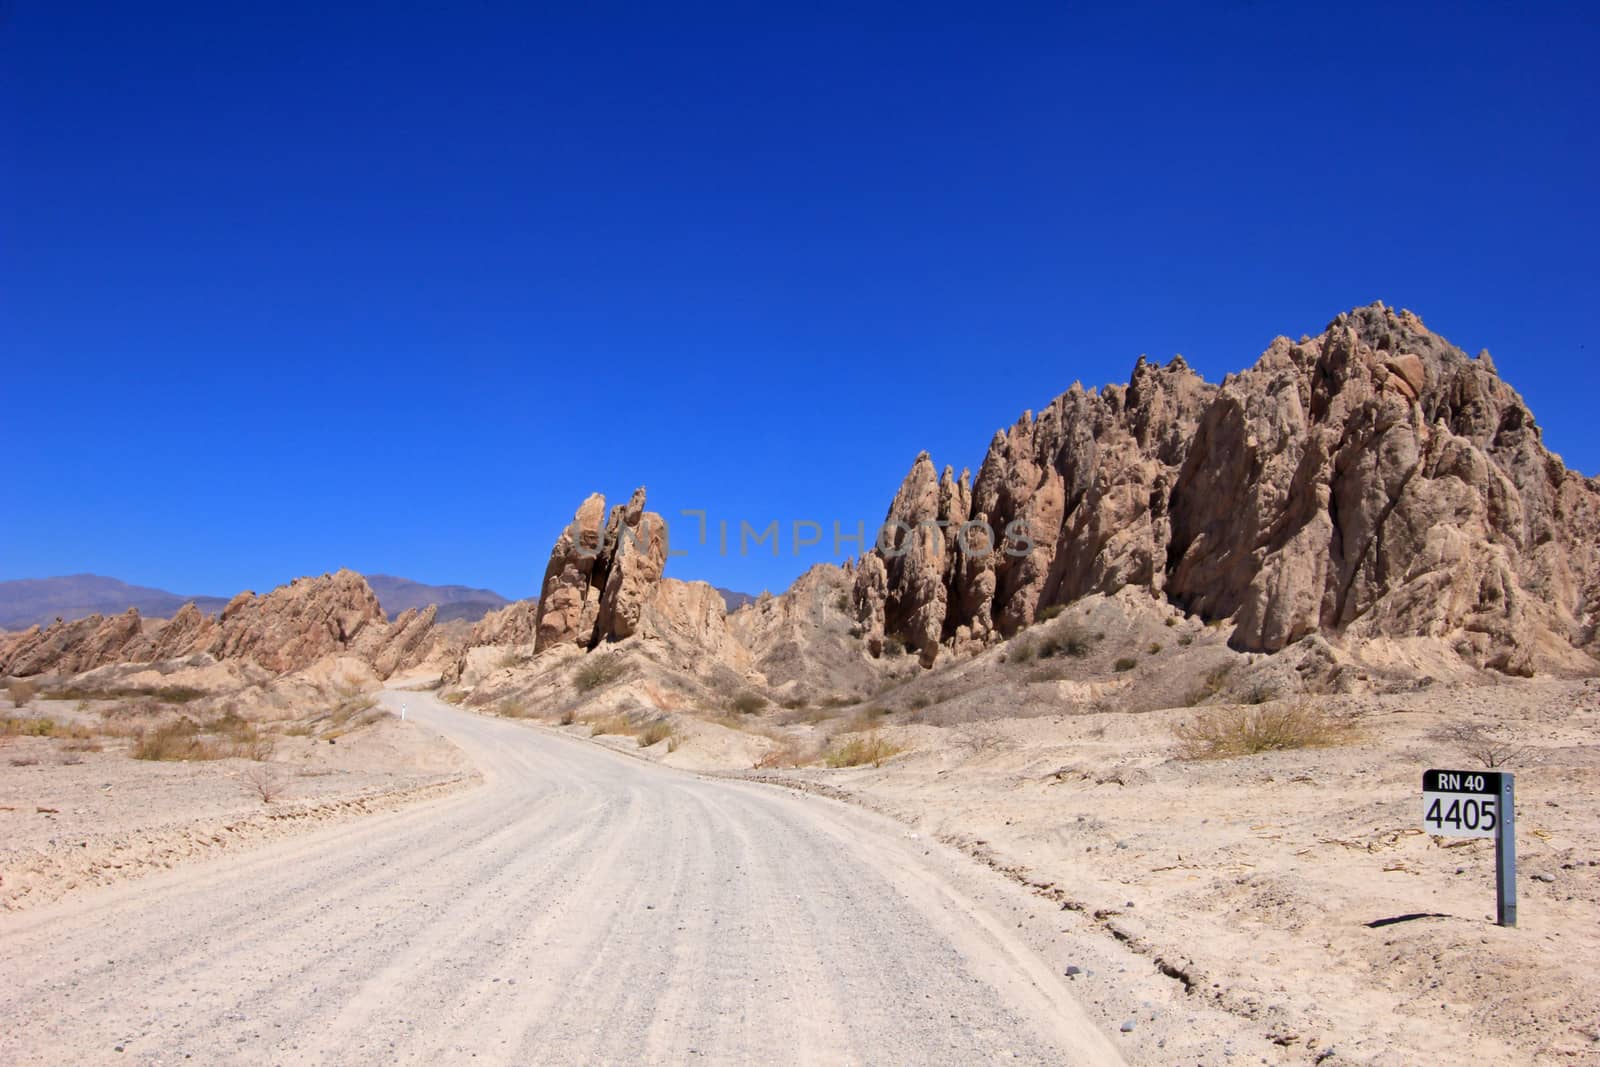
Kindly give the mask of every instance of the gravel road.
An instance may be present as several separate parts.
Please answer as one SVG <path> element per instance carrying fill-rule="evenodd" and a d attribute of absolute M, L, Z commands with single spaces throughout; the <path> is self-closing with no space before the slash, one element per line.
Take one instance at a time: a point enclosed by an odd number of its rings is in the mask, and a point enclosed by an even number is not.
<path fill-rule="evenodd" d="M 1058 977 L 942 872 L 963 859 L 886 821 L 835 802 L 742 782 L 694 777 L 518 723 L 463 713 L 421 692 L 386 692 L 383 702 L 458 745 L 485 774 L 482 787 L 0 919 L 0 1063 L 462 1063 L 619 1064 L 680 1063 L 962 1064 L 1120 1062 L 1115 1049 L 1071 998 Z"/>

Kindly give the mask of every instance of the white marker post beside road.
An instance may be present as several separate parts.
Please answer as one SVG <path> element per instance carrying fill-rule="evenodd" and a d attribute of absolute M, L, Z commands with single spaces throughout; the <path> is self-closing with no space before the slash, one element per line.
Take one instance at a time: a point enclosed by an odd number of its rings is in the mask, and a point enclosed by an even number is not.
<path fill-rule="evenodd" d="M 1426 832 L 1441 836 L 1463 838 L 1491 838 L 1495 839 L 1498 926 L 1516 927 L 1515 851 L 1514 838 L 1514 775 L 1510 773 L 1442 770 L 1427 770 L 1423 777 L 1423 825 Z"/>

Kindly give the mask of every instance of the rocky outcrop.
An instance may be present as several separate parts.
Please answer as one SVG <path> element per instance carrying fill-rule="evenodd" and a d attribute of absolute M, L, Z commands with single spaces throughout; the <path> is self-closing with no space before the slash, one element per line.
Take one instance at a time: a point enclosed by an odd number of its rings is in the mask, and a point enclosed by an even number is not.
<path fill-rule="evenodd" d="M 485 615 L 472 627 L 458 648 L 444 672 L 445 682 L 455 683 L 465 676 L 470 655 L 474 649 L 490 646 L 511 647 L 531 645 L 535 643 L 539 601 L 536 597 L 515 602 Z"/>
<path fill-rule="evenodd" d="M 215 637 L 217 629 L 216 619 L 201 612 L 196 603 L 188 602 L 167 622 L 146 632 L 141 642 L 135 647 L 128 649 L 123 659 L 134 662 L 154 662 L 179 658 L 209 647 Z"/>
<path fill-rule="evenodd" d="M 203 653 L 220 660 L 246 660 L 278 673 L 300 670 L 331 654 L 355 654 L 370 663 L 381 677 L 419 662 L 430 652 L 435 610 L 406 612 L 391 625 L 360 574 L 344 569 L 336 574 L 298 579 L 261 597 L 248 591 L 235 596 L 216 619 L 205 616 L 191 603 L 166 622 L 143 621 L 135 609 L 113 617 L 94 616 L 13 635 L 0 644 L 0 675 L 74 674 L 110 664 L 158 662 Z"/>
<path fill-rule="evenodd" d="M 579 507 L 572 523 L 563 530 L 550 555 L 541 590 L 535 624 L 535 652 L 565 643 L 591 648 L 604 641 L 622 639 L 635 633 L 644 607 L 663 572 L 668 549 L 666 524 L 658 514 L 644 511 L 645 489 L 638 488 L 626 504 L 613 507 L 602 528 L 606 500 L 599 493 L 592 495 Z"/>
<path fill-rule="evenodd" d="M 377 636 L 369 647 L 356 650 L 372 665 L 375 674 L 382 678 L 417 665 L 427 658 L 433 647 L 434 628 L 439 608 L 430 604 L 425 609 L 408 608 L 386 626 L 369 628 L 366 633 Z"/>
<path fill-rule="evenodd" d="M 329 654 L 351 651 L 365 630 L 386 628 L 384 611 L 362 576 L 352 571 L 344 570 L 317 578 L 300 578 L 263 596 L 241 592 L 221 613 L 219 635 L 208 650 L 220 659 L 247 658 L 277 673 L 299 669 Z"/>
<path fill-rule="evenodd" d="M 1204 382 L 1179 357 L 1164 367 L 1141 359 L 1128 385 L 1088 391 L 1078 386 L 995 436 L 966 502 L 960 481 L 934 481 L 932 463 L 920 455 L 888 510 L 886 539 L 857 568 L 854 608 L 869 637 L 887 634 L 918 650 L 926 664 L 939 647 L 1011 632 L 1033 621 L 1044 607 L 1130 586 L 1145 588 L 1206 619 L 1231 619 L 1236 649 L 1274 652 L 1314 632 L 1360 640 L 1422 636 L 1446 642 L 1471 663 L 1519 674 L 1542 667 L 1593 666 L 1577 649 L 1594 644 L 1600 592 L 1600 485 L 1566 469 L 1543 445 L 1532 415 L 1485 354 L 1474 360 L 1425 328 L 1417 316 L 1376 304 L 1338 317 L 1318 338 L 1276 339 L 1252 368 L 1215 386 Z M 964 513 L 978 543 L 969 552 L 952 536 L 938 552 L 929 535 L 900 533 L 956 524 Z"/>
<path fill-rule="evenodd" d="M 123 649 L 137 642 L 142 632 L 142 621 L 137 609 L 130 608 L 127 612 L 108 617 L 97 615 L 70 621 L 59 621 L 44 629 L 35 626 L 0 645 L 0 675 L 29 676 L 51 671 L 62 673 L 78 673 L 118 660 Z"/>

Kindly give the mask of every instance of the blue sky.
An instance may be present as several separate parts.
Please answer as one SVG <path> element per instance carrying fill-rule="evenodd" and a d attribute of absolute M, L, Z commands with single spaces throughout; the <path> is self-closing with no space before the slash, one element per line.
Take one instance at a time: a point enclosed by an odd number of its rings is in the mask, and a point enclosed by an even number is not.
<path fill-rule="evenodd" d="M 47 3 L 20 0 L 0 7 L 0 348 L 10 489 L 0 544 L 0 578 L 94 571 L 186 592 L 225 594 L 342 566 L 533 594 L 554 536 L 584 495 L 648 485 L 654 508 L 704 508 L 714 520 L 876 522 L 917 451 L 976 469 L 992 432 L 1071 385 L 1124 381 L 1138 356 L 1183 354 L 1212 380 L 1250 363 L 1276 334 L 1316 333 L 1339 311 L 1377 299 L 1408 308 L 1471 353 L 1487 346 L 1571 466 L 1597 474 L 1600 190 L 1600 15 L 1540 4 L 1518 14 L 1256 4 L 1117 7 L 1115 16 L 1063 5 L 984 6 Z M 777 589 L 832 547 L 798 556 L 723 556 L 695 545 L 668 572 L 745 590 Z"/>

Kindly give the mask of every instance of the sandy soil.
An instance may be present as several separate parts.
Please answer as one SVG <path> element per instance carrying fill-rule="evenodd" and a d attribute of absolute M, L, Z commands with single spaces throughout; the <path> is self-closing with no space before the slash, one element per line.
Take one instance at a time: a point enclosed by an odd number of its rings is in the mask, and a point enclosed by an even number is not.
<path fill-rule="evenodd" d="M 1143 966 L 1191 992 L 1184 1001 L 1223 1007 L 1295 1062 L 1410 1064 L 1457 1057 L 1512 1063 L 1600 1062 L 1600 681 L 1519 681 L 1479 688 L 1435 688 L 1404 695 L 1320 698 L 1319 704 L 1359 716 L 1361 738 L 1349 745 L 1198 762 L 1176 759 L 1171 727 L 1194 714 L 1185 710 L 1006 719 L 948 729 L 887 725 L 884 734 L 912 750 L 878 768 L 787 770 L 766 776 L 850 797 L 986 861 L 1138 953 Z M 1495 927 L 1492 842 L 1435 839 L 1420 831 L 1420 775 L 1427 767 L 1480 766 L 1430 735 L 1444 722 L 1499 723 L 1530 748 L 1510 769 L 1517 772 L 1520 926 Z"/>
<path fill-rule="evenodd" d="M 0 912 L 34 907 L 73 892 L 148 874 L 215 853 L 236 850 L 340 820 L 385 810 L 472 783 L 476 772 L 457 749 L 389 718 L 340 737 L 335 745 L 298 737 L 278 737 L 272 759 L 264 763 L 241 759 L 159 762 L 129 759 L 128 743 L 105 738 L 86 745 L 54 738 L 14 737 L 0 739 Z M 42 702 L 11 714 L 72 720 L 71 709 Z M 256 783 L 264 777 L 276 795 L 264 803 Z"/>
<path fill-rule="evenodd" d="M 1261 1057 L 1271 1048 L 1225 1012 L 1184 1000 L 1169 981 L 1143 973 L 1137 955 L 1098 936 L 1087 922 L 894 821 L 825 799 L 656 767 L 527 725 L 458 711 L 411 693 L 409 728 L 434 727 L 462 748 L 485 776 L 481 787 L 0 919 L 0 1060 L 7 1062 L 464 1062 L 618 1063 L 713 1062 L 1097 1063 Z M 1095 1025 L 1104 990 L 1149 993 L 1127 1025 Z M 1082 942 L 1086 967 L 1069 979 L 1061 954 Z"/>

